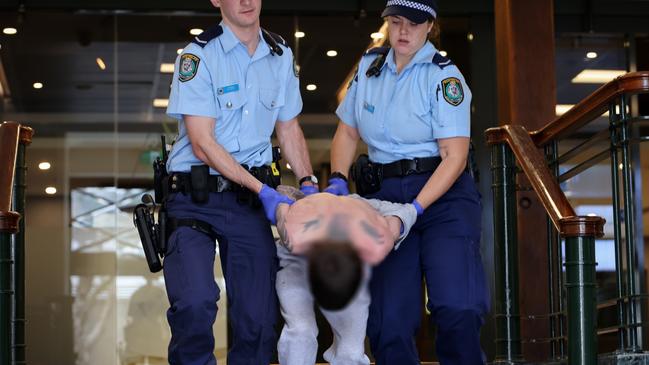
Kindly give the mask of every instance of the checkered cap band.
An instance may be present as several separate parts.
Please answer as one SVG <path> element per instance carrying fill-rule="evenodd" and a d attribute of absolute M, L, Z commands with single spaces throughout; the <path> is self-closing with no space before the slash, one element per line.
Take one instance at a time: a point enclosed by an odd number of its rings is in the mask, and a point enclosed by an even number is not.
<path fill-rule="evenodd" d="M 427 5 L 418 2 L 405 0 L 389 0 L 386 5 L 386 7 L 393 6 L 402 6 L 406 7 L 425 12 L 429 14 L 434 18 L 438 17 L 437 16 L 436 11 L 431 7 Z"/>

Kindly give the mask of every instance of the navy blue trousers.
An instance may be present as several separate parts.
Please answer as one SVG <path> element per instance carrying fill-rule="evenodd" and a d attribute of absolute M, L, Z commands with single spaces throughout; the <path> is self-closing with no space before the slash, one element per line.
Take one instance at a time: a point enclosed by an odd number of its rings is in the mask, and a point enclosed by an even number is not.
<path fill-rule="evenodd" d="M 436 352 L 441 365 L 472 365 L 485 364 L 485 357 L 480 345 L 480 330 L 489 307 L 490 300 L 480 253 L 481 207 L 479 194 L 472 179 L 467 173 L 463 173 L 447 193 L 425 210 L 424 214 L 418 218 L 409 235 L 397 251 L 391 252 L 381 264 L 374 268 L 370 285 L 371 302 L 368 326 L 368 334 L 372 351 L 378 365 L 409 365 L 420 364 L 414 337 L 420 326 L 423 301 L 422 294 L 422 278 L 425 279 L 428 296 L 427 306 L 437 327 Z M 383 181 L 380 192 L 368 196 L 399 203 L 410 203 L 415 198 L 429 178 L 431 174 L 420 174 L 404 177 L 388 178 Z"/>
<path fill-rule="evenodd" d="M 169 196 L 167 208 L 170 216 L 176 218 L 193 218 L 209 223 L 218 237 L 219 253 L 227 287 L 228 315 L 232 340 L 228 354 L 228 365 L 268 365 L 276 345 L 276 333 L 274 328 L 277 310 L 277 299 L 275 291 L 275 280 L 278 263 L 275 246 L 268 220 L 264 216 L 263 209 L 237 203 L 235 192 L 209 193 L 209 201 L 204 204 L 194 204 L 188 195 L 179 193 Z M 215 243 L 210 237 L 189 227 L 180 227 L 171 234 L 167 254 L 164 261 L 164 275 L 170 307 L 167 313 L 172 335 L 169 347 L 169 363 L 175 365 L 198 365 L 215 364 L 212 326 L 215 320 L 220 291 L 214 279 Z"/>

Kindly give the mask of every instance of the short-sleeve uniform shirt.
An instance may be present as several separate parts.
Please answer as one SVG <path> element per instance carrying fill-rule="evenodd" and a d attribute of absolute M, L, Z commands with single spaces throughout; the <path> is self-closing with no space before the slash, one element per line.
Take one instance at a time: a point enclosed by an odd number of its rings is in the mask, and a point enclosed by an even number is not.
<path fill-rule="evenodd" d="M 272 148 L 270 138 L 276 122 L 290 121 L 300 113 L 302 108 L 298 77 L 293 65 L 293 56 L 291 50 L 283 44 L 278 45 L 284 50 L 282 55 L 273 52 L 260 31 L 260 41 L 252 57 L 246 47 L 225 24 L 222 23 L 207 30 L 186 47 L 177 58 L 167 111 L 168 115 L 179 120 L 179 134 L 170 154 L 167 169 L 174 172 L 189 172 L 191 165 L 204 164 L 194 155 L 183 119 L 184 115 L 209 117 L 216 120 L 214 134 L 216 141 L 240 163 L 252 167 L 270 164 L 272 160 Z M 212 169 L 211 174 L 219 174 Z"/>
<path fill-rule="evenodd" d="M 426 42 L 404 69 L 398 74 L 394 58 L 394 50 L 390 48 L 379 75 L 370 77 L 366 76 L 366 72 L 378 55 L 371 50 L 364 55 L 360 61 L 357 75 L 352 79 L 346 95 L 336 112 L 341 121 L 358 130 L 361 137 L 368 146 L 369 157 L 372 161 L 380 163 L 389 163 L 397 160 L 427 157 L 439 155 L 438 139 L 470 136 L 470 116 L 471 92 L 458 68 L 448 59 L 440 55 L 431 42 Z"/>

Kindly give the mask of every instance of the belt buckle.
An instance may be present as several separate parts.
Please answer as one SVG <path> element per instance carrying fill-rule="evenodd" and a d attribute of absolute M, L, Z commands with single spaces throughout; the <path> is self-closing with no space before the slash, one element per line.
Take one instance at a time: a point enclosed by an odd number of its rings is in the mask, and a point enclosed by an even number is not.
<path fill-rule="evenodd" d="M 407 176 L 418 173 L 418 161 L 417 159 L 409 160 L 411 159 L 407 159 L 405 160 L 401 160 L 401 169 L 403 176 Z"/>

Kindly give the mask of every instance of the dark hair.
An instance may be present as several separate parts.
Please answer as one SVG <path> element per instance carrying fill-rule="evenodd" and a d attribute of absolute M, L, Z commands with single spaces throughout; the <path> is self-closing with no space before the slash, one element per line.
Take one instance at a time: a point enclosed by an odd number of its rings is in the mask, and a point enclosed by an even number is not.
<path fill-rule="evenodd" d="M 337 241 L 336 242 L 322 241 L 314 244 L 308 255 L 309 274 L 309 281 L 314 298 L 318 305 L 327 310 L 339 310 L 344 308 L 351 300 L 355 294 L 360 284 L 362 276 L 362 263 L 357 253 L 350 243 Z"/>

